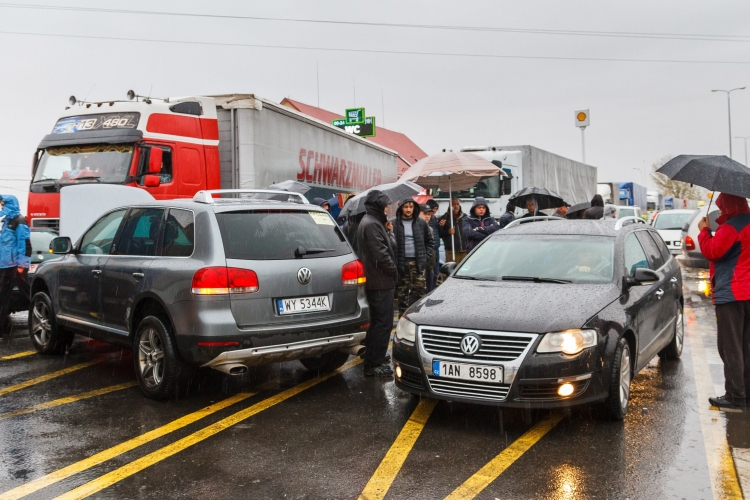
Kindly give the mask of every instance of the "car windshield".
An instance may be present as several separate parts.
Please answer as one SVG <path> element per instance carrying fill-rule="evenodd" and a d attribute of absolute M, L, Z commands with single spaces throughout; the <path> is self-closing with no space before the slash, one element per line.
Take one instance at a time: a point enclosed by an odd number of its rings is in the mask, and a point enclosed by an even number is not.
<path fill-rule="evenodd" d="M 129 171 L 134 147 L 130 144 L 125 145 L 97 145 L 75 146 L 52 147 L 45 150 L 40 159 L 32 183 L 39 183 L 53 181 L 61 185 L 66 185 L 81 182 L 98 182 L 112 184 L 123 184 L 126 180 Z"/>
<path fill-rule="evenodd" d="M 507 235 L 490 238 L 464 261 L 453 277 L 484 280 L 511 280 L 536 278 L 540 280 L 559 280 L 563 282 L 582 283 L 599 283 L 608 282 L 613 279 L 614 260 L 614 239 L 609 237 L 589 236 Z"/>
<path fill-rule="evenodd" d="M 627 209 L 620 208 L 619 210 L 618 219 L 620 219 L 626 217 L 631 217 L 636 215 L 635 210 L 633 209 L 625 208 Z"/>
<path fill-rule="evenodd" d="M 57 234 L 52 232 L 46 231 L 30 231 L 30 241 L 32 249 L 33 254 L 40 252 L 44 254 L 48 253 L 50 241 L 56 237 L 57 237 Z"/>
<path fill-rule="evenodd" d="M 692 213 L 689 212 L 685 213 L 675 213 L 661 212 L 655 220 L 654 228 L 658 230 L 681 230 L 691 217 Z"/>
<path fill-rule="evenodd" d="M 338 226 L 328 213 L 304 210 L 269 209 L 267 210 L 251 210 L 224 212 L 216 214 L 224 246 L 226 257 L 230 259 L 253 260 L 280 260 L 300 258 L 312 258 L 338 256 L 352 252 Z"/>

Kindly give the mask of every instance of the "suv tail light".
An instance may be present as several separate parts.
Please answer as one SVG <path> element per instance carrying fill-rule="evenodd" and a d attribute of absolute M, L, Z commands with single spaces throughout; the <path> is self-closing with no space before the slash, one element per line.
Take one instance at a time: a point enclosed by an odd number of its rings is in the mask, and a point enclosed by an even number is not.
<path fill-rule="evenodd" d="M 364 284 L 366 280 L 363 263 L 359 260 L 355 260 L 346 264 L 342 267 L 342 285 L 353 285 Z"/>
<path fill-rule="evenodd" d="M 684 245 L 686 250 L 695 250 L 695 244 L 693 240 L 690 236 L 686 236 L 685 239 Z"/>
<path fill-rule="evenodd" d="M 245 269 L 221 267 L 202 268 L 196 272 L 192 281 L 192 293 L 199 295 L 215 295 L 249 293 L 253 293 L 259 291 L 259 284 L 257 276 L 254 271 Z"/>

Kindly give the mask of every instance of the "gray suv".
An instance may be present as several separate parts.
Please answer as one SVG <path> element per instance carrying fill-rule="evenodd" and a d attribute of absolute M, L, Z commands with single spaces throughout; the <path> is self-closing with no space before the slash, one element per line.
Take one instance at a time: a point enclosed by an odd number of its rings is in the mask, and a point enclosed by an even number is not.
<path fill-rule="evenodd" d="M 310 204 L 302 196 L 279 192 L 226 190 L 200 192 L 191 200 L 157 201 L 108 211 L 84 233 L 75 245 L 65 236 L 51 241 L 51 249 L 64 257 L 40 266 L 31 284 L 29 331 L 34 346 L 40 353 L 62 353 L 77 333 L 133 349 L 135 372 L 145 395 L 156 400 L 173 396 L 185 365 L 209 367 L 234 375 L 245 373 L 250 365 L 297 359 L 311 371 L 332 371 L 345 363 L 350 355 L 361 354 L 370 315 L 364 292 L 365 272 L 336 223 L 324 209 Z M 213 198 L 218 193 L 231 198 Z"/>

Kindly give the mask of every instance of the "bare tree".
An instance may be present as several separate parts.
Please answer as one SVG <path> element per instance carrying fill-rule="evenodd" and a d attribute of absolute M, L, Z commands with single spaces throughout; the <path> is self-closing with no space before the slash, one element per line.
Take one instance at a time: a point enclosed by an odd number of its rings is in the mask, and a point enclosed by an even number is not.
<path fill-rule="evenodd" d="M 705 193 L 704 189 L 697 186 L 692 186 L 685 182 L 670 180 L 666 175 L 655 173 L 660 167 L 673 158 L 671 155 L 666 155 L 652 163 L 652 178 L 659 192 L 666 196 L 671 196 L 675 198 L 686 199 L 701 199 Z"/>

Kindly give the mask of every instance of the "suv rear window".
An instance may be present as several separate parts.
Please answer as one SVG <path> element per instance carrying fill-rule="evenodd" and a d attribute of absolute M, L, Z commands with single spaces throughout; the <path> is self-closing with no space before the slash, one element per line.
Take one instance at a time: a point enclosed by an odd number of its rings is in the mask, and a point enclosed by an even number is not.
<path fill-rule="evenodd" d="M 342 233 L 333 219 L 327 213 L 303 210 L 246 210 L 216 213 L 216 215 L 222 237 L 226 258 L 245 260 L 282 260 L 300 258 L 319 258 L 344 255 L 352 253 Z"/>

